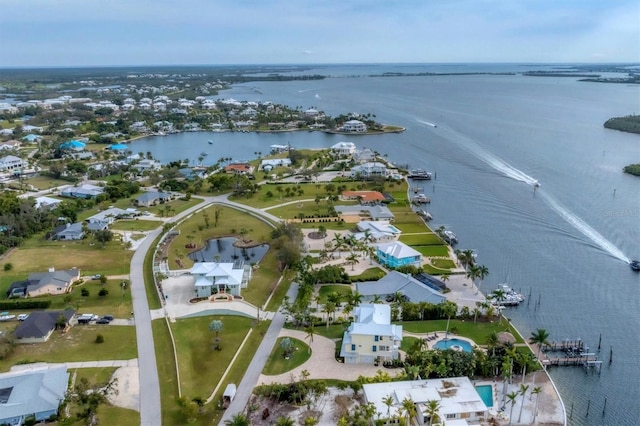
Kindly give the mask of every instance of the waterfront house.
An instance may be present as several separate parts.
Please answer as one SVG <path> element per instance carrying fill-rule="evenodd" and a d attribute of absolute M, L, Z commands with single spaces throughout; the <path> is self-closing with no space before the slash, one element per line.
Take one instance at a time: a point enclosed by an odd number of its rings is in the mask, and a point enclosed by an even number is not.
<path fill-rule="evenodd" d="M 399 241 L 395 241 L 393 242 L 378 244 L 376 251 L 376 254 L 380 262 L 386 266 L 392 268 L 396 268 L 409 265 L 419 267 L 421 264 L 422 256 L 419 252 L 407 245 Z"/>
<path fill-rule="evenodd" d="M 374 281 L 360 282 L 356 284 L 356 288 L 359 293 L 363 295 L 363 300 L 368 301 L 372 301 L 376 295 L 384 299 L 388 299 L 399 293 L 403 295 L 407 301 L 414 303 L 427 302 L 434 304 L 438 304 L 446 300 L 445 296 L 430 286 L 416 279 L 409 274 L 404 274 L 397 271 L 391 271 L 380 280 Z"/>
<path fill-rule="evenodd" d="M 365 403 L 372 403 L 375 407 L 377 412 L 381 413 L 380 422 L 395 418 L 404 411 L 403 402 L 408 399 L 414 403 L 416 410 L 417 425 L 425 425 L 436 424 L 428 415 L 430 401 L 436 401 L 439 407 L 437 413 L 440 420 L 438 424 L 464 425 L 471 424 L 482 424 L 490 412 L 468 377 L 446 378 L 365 384 L 362 389 Z M 393 404 L 389 406 L 382 402 L 390 395 L 393 399 Z"/>
<path fill-rule="evenodd" d="M 224 168 L 225 172 L 230 174 L 243 175 L 248 175 L 253 174 L 254 168 L 251 164 L 247 163 L 231 163 Z"/>
<path fill-rule="evenodd" d="M 389 304 L 362 304 L 353 310 L 354 320 L 344 334 L 342 344 L 340 356 L 344 358 L 346 364 L 373 364 L 375 360 L 388 361 L 398 359 L 400 344 L 402 340 L 402 326 L 390 324 L 391 313 Z"/>
<path fill-rule="evenodd" d="M 335 144 L 331 148 L 332 152 L 338 155 L 345 156 L 349 156 L 355 153 L 356 149 L 355 143 L 342 141 Z"/>
<path fill-rule="evenodd" d="M 378 243 L 394 241 L 398 238 L 401 233 L 399 229 L 392 225 L 387 221 L 361 221 L 356 226 L 358 231 L 355 235 L 357 240 L 364 240 L 367 235 L 369 236 L 372 242 Z"/>
<path fill-rule="evenodd" d="M 376 176 L 380 176 L 386 178 L 389 173 L 387 168 L 385 164 L 378 162 L 368 162 L 360 165 L 355 166 L 351 169 L 350 174 L 352 178 L 370 178 Z"/>
<path fill-rule="evenodd" d="M 34 417 L 36 422 L 45 422 L 53 415 L 57 414 L 60 405 L 65 398 L 69 380 L 69 374 L 65 366 L 44 366 L 18 370 L 0 374 L 0 424 L 13 425 L 23 425 L 29 417 Z"/>
<path fill-rule="evenodd" d="M 288 158 L 282 158 L 278 159 L 265 159 L 261 161 L 261 163 L 260 168 L 266 172 L 273 170 L 273 168 L 281 166 L 286 167 L 287 167 L 291 165 L 291 160 Z"/>
<path fill-rule="evenodd" d="M 197 297 L 208 297 L 214 294 L 229 294 L 235 296 L 241 296 L 241 288 L 246 288 L 252 275 L 252 270 L 250 265 L 245 265 L 243 261 L 236 261 L 232 263 L 204 262 L 198 262 L 194 264 L 190 271 L 194 279 L 195 292 Z"/>
<path fill-rule="evenodd" d="M 345 206 L 335 206 L 335 209 L 338 214 L 342 216 L 361 216 L 366 215 L 370 217 L 374 220 L 392 220 L 394 216 L 387 206 L 381 205 L 365 206 L 367 205 L 347 205 Z"/>
<path fill-rule="evenodd" d="M 377 191 L 343 191 L 341 195 L 342 200 L 348 201 L 351 200 L 358 200 L 361 205 L 378 205 L 386 200 L 385 196 L 381 193 Z"/>
<path fill-rule="evenodd" d="M 31 312 L 27 318 L 19 324 L 15 331 L 16 342 L 22 344 L 39 343 L 43 343 L 47 341 L 55 330 L 57 326 L 60 316 L 64 317 L 66 323 L 72 325 L 76 323 L 75 318 L 75 311 L 70 309 L 62 311 L 39 311 Z"/>
<path fill-rule="evenodd" d="M 346 122 L 345 122 L 341 128 L 340 129 L 341 131 L 348 132 L 360 133 L 365 132 L 367 131 L 367 127 L 362 121 L 356 120 L 350 120 Z"/>
<path fill-rule="evenodd" d="M 12 155 L 8 155 L 0 158 L 0 171 L 8 171 L 20 169 L 26 164 L 21 158 Z"/>

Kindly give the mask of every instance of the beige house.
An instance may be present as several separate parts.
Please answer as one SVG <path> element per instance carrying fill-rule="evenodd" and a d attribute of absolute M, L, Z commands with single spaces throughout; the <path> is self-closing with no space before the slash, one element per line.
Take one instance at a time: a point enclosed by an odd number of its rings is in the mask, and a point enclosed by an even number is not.
<path fill-rule="evenodd" d="M 346 364 L 373 364 L 375 360 L 388 361 L 398 358 L 400 344 L 402 340 L 402 326 L 390 324 L 391 313 L 389 304 L 362 304 L 354 309 L 354 321 L 344 333 L 340 356 L 344 358 Z"/>
<path fill-rule="evenodd" d="M 53 267 L 47 272 L 31 273 L 28 278 L 27 294 L 31 297 L 46 295 L 54 295 L 63 294 L 69 292 L 73 284 L 80 279 L 81 273 L 79 269 L 73 269 L 56 271 Z"/>

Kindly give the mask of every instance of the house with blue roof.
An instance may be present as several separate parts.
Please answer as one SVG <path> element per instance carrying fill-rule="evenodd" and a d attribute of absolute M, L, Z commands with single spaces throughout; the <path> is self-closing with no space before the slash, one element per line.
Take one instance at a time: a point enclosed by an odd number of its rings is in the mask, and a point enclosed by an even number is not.
<path fill-rule="evenodd" d="M 69 150 L 74 151 L 81 151 L 85 150 L 86 146 L 87 145 L 83 142 L 75 140 L 71 140 L 60 144 L 60 148 Z"/>
<path fill-rule="evenodd" d="M 380 262 L 386 266 L 392 268 L 396 268 L 409 265 L 417 267 L 421 266 L 422 257 L 421 253 L 407 245 L 399 241 L 394 241 L 377 245 L 376 254 Z"/>
<path fill-rule="evenodd" d="M 0 424 L 15 425 L 23 425 L 27 417 L 34 416 L 37 422 L 48 420 L 53 415 L 57 414 L 59 406 L 64 399 L 69 380 L 69 375 L 66 366 L 46 367 L 23 369 L 0 374 Z"/>
<path fill-rule="evenodd" d="M 25 136 L 22 139 L 30 143 L 32 143 L 36 142 L 41 139 L 41 136 L 33 134 L 29 134 Z"/>
<path fill-rule="evenodd" d="M 400 345 L 402 340 L 402 326 L 391 324 L 391 309 L 389 304 L 362 304 L 354 309 L 354 321 L 344 333 L 340 356 L 344 358 L 346 364 L 373 364 L 376 360 L 383 361 L 390 361 L 398 358 Z"/>

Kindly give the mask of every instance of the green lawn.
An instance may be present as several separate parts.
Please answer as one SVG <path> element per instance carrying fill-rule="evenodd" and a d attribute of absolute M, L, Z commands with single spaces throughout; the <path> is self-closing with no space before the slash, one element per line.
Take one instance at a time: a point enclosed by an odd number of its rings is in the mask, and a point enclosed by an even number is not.
<path fill-rule="evenodd" d="M 263 374 L 268 375 L 277 375 L 285 373 L 294 369 L 301 365 L 309 359 L 311 355 L 310 347 L 304 342 L 295 338 L 289 338 L 294 346 L 295 348 L 289 359 L 285 359 L 281 346 L 280 346 L 284 338 L 281 337 L 276 340 L 274 347 L 264 367 Z"/>
<path fill-rule="evenodd" d="M 123 359 L 132 359 L 137 357 L 137 349 L 135 328 L 130 326 L 100 325 L 79 325 L 71 328 L 65 335 L 58 331 L 54 332 L 48 341 L 44 343 L 24 344 L 16 345 L 14 353 L 6 359 L 0 360 L 0 371 L 8 371 L 10 366 L 20 363 L 31 362 L 51 362 L 55 363 L 85 361 Z M 95 343 L 96 335 L 101 333 L 104 337 L 104 344 Z"/>
<path fill-rule="evenodd" d="M 401 235 L 399 240 L 404 243 L 411 246 L 419 246 L 440 245 L 444 244 L 438 235 L 434 233 L 423 233 L 425 234 L 405 235 Z"/>
<path fill-rule="evenodd" d="M 455 334 L 472 339 L 477 345 L 484 345 L 488 336 L 493 332 L 510 331 L 516 339 L 516 343 L 524 343 L 524 341 L 510 324 L 504 319 L 500 325 L 498 321 L 490 322 L 478 322 L 474 324 L 473 319 L 464 321 L 462 320 L 452 319 L 450 322 L 450 330 L 457 329 Z M 426 333 L 446 330 L 447 320 L 418 321 L 400 322 L 403 327 L 403 330 L 414 333 Z"/>
<path fill-rule="evenodd" d="M 153 272 L 153 263 L 154 251 L 150 249 L 146 254 L 143 267 L 144 268 L 143 272 L 145 288 L 149 309 L 158 309 L 162 307 L 159 295 L 155 283 Z M 156 247 L 162 235 L 159 235 L 152 244 L 151 247 Z"/>
<path fill-rule="evenodd" d="M 269 296 L 274 290 L 281 273 L 278 269 L 278 263 L 275 250 L 271 249 L 266 254 L 260 262 L 258 268 L 254 270 L 253 275 L 249 283 L 248 288 L 242 290 L 242 296 L 249 302 L 257 306 L 263 306 Z"/>
<path fill-rule="evenodd" d="M 344 334 L 345 328 L 349 324 L 336 324 L 327 326 L 325 325 L 319 325 L 314 327 L 315 334 L 323 336 L 330 339 L 337 339 L 342 338 Z"/>
<path fill-rule="evenodd" d="M 115 230 L 130 231 L 136 231 L 141 232 L 153 230 L 163 225 L 163 222 L 159 221 L 149 220 L 119 220 L 111 225 L 111 229 Z"/>
<path fill-rule="evenodd" d="M 435 268 L 449 270 L 454 269 L 456 266 L 454 262 L 450 259 L 432 259 L 432 264 Z"/>
<path fill-rule="evenodd" d="M 100 315 L 113 315 L 117 318 L 130 318 L 132 310 L 132 304 L 130 288 L 122 289 L 121 284 L 122 280 L 108 280 L 104 287 L 110 292 L 105 296 L 98 296 L 102 286 L 98 280 L 88 280 L 83 283 L 74 287 L 71 293 L 65 295 L 49 296 L 43 296 L 39 299 L 53 301 L 49 309 L 56 309 L 60 310 L 70 307 L 80 312 L 85 312 Z M 89 292 L 89 297 L 81 297 L 81 288 L 86 288 Z"/>
<path fill-rule="evenodd" d="M 267 311 L 275 311 L 279 309 L 286 294 L 290 287 L 292 278 L 296 274 L 292 271 L 287 271 L 285 276 L 275 291 L 275 292 L 269 301 L 269 303 L 266 308 Z"/>
<path fill-rule="evenodd" d="M 412 246 L 412 248 L 419 252 L 426 257 L 443 257 L 449 255 L 449 251 L 447 245 L 431 245 L 429 246 Z"/>
<path fill-rule="evenodd" d="M 428 232 L 428 228 L 426 227 L 424 223 L 417 223 L 411 222 L 409 223 L 394 223 L 394 226 L 401 230 L 404 233 L 421 233 Z"/>
<path fill-rule="evenodd" d="M 304 184 L 274 184 L 269 183 L 261 185 L 259 191 L 250 198 L 242 197 L 230 197 L 230 200 L 257 208 L 263 208 L 273 206 L 284 203 L 298 200 L 311 199 L 315 199 L 317 195 L 326 196 L 326 192 L 323 185 L 318 185 L 310 183 Z M 288 187 L 290 191 L 291 196 L 286 196 L 286 191 Z M 301 195 L 299 190 L 303 190 Z M 272 195 L 268 195 L 269 191 Z M 315 209 L 315 202 L 313 204 Z"/>
<path fill-rule="evenodd" d="M 111 378 L 117 367 L 106 367 L 102 368 L 83 368 L 71 370 L 69 372 L 71 376 L 76 375 L 76 383 L 78 383 L 81 378 L 86 378 L 90 384 L 94 384 L 103 385 L 109 382 Z"/>
<path fill-rule="evenodd" d="M 109 242 L 103 249 L 99 243 L 92 244 L 90 240 L 72 241 L 45 241 L 40 234 L 27 240 L 18 248 L 10 253 L 3 259 L 3 263 L 11 263 L 13 267 L 9 274 L 2 273 L 0 291 L 5 290 L 14 278 L 25 280 L 29 273 L 46 271 L 53 266 L 56 270 L 64 269 L 79 268 L 84 276 L 99 273 L 109 275 L 128 274 L 130 263 L 133 252 L 125 249 L 123 243 L 116 241 Z"/>
<path fill-rule="evenodd" d="M 399 349 L 406 352 L 411 349 L 415 342 L 416 342 L 422 339 L 410 336 L 403 336 L 402 341 Z"/>
<path fill-rule="evenodd" d="M 386 275 L 385 271 L 378 267 L 373 267 L 366 270 L 361 274 L 357 275 L 351 275 L 351 279 L 355 281 L 374 281 L 378 280 L 382 278 Z"/>
<path fill-rule="evenodd" d="M 346 296 L 352 293 L 351 286 L 349 285 L 340 285 L 334 284 L 332 285 L 323 285 L 319 288 L 318 293 L 319 299 L 318 303 L 322 304 L 326 303 L 327 299 L 327 295 L 333 292 L 337 292 L 341 296 L 341 300 L 344 302 L 346 300 Z"/>
<path fill-rule="evenodd" d="M 64 185 L 73 185 L 73 182 L 60 179 L 55 179 L 51 177 L 45 176 L 37 176 L 25 179 L 24 183 L 32 185 L 40 190 L 50 189 L 56 187 Z"/>

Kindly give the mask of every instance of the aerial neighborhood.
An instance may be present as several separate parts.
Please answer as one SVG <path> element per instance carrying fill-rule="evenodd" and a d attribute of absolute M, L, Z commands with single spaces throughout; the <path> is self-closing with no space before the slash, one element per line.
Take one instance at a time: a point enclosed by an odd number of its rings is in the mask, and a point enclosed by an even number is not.
<path fill-rule="evenodd" d="M 496 289 L 481 286 L 489 272 L 472 249 L 459 248 L 454 234 L 442 225 L 432 230 L 424 187 L 431 174 L 391 162 L 385 154 L 366 147 L 361 135 L 403 132 L 401 127 L 378 123 L 371 113 L 347 113 L 333 117 L 314 106 L 294 108 L 267 101 L 239 101 L 222 95 L 237 81 L 227 74 L 115 72 L 107 77 L 62 75 L 46 84 L 6 77 L 0 84 L 11 99 L 0 100 L 0 406 L 0 425 L 160 424 L 453 425 L 563 424 L 560 398 L 544 370 L 549 336 L 544 329 L 524 338 L 502 314 L 525 299 L 507 286 Z M 232 159 L 218 142 L 219 136 L 229 132 L 279 133 L 292 131 L 325 132 L 337 141 L 332 146 L 306 149 L 280 143 Z M 188 132 L 200 135 L 206 149 L 197 157 L 160 161 L 151 149 L 136 150 L 137 141 L 165 141 Z M 318 75 L 291 78 L 322 79 Z"/>

